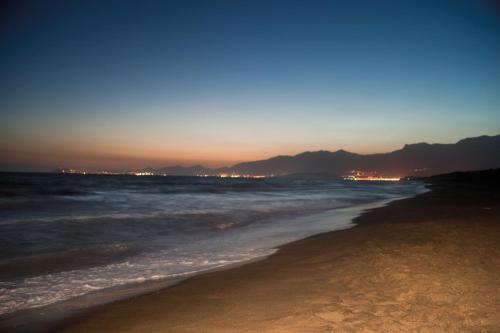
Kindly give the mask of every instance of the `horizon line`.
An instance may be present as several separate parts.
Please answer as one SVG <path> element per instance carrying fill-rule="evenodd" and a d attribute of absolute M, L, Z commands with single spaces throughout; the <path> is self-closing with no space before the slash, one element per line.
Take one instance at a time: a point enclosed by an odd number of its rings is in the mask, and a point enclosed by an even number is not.
<path fill-rule="evenodd" d="M 212 170 L 227 169 L 233 168 L 241 164 L 248 163 L 259 162 L 281 157 L 295 157 L 303 154 L 312 153 L 318 153 L 322 152 L 329 153 L 334 153 L 343 152 L 354 155 L 363 156 L 386 154 L 404 149 L 409 146 L 426 144 L 424 145 L 453 145 L 469 139 L 492 138 L 500 136 L 500 134 L 494 135 L 482 135 L 463 138 L 455 142 L 441 143 L 429 143 L 424 141 L 412 143 L 406 143 L 400 148 L 391 151 L 372 153 L 355 153 L 341 148 L 334 151 L 321 149 L 317 150 L 308 150 L 300 152 L 296 154 L 284 155 L 276 155 L 266 158 L 254 160 L 241 161 L 234 164 L 217 167 L 207 167 L 201 163 L 193 164 L 181 164 L 167 165 L 160 167 L 145 166 L 140 168 L 113 169 L 99 168 L 81 168 L 77 169 L 58 166 L 36 170 L 29 170 L 20 168 L 18 169 L 0 168 L 0 172 L 7 173 L 11 172 L 13 173 L 17 172 L 24 173 L 53 173 L 57 170 L 62 170 L 69 169 L 78 170 L 82 172 L 108 172 L 125 173 L 137 171 L 142 171 L 148 169 L 158 170 L 168 168 L 189 168 L 200 167 Z"/>

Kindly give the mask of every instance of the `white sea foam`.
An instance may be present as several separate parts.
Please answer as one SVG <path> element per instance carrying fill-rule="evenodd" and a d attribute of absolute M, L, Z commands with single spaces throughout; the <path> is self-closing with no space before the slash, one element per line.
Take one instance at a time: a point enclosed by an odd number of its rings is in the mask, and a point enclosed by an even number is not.
<path fill-rule="evenodd" d="M 0 313 L 7 313 L 23 309 L 43 306 L 86 294 L 93 291 L 127 284 L 188 276 L 208 270 L 270 254 L 272 251 L 257 250 L 253 251 L 243 252 L 235 254 L 215 254 L 207 253 L 186 261 L 182 257 L 175 259 L 163 259 L 167 257 L 172 257 L 172 253 L 159 252 L 145 256 L 133 258 L 133 262 L 127 261 L 88 269 L 67 271 L 28 278 L 14 284 L 0 282 Z"/>

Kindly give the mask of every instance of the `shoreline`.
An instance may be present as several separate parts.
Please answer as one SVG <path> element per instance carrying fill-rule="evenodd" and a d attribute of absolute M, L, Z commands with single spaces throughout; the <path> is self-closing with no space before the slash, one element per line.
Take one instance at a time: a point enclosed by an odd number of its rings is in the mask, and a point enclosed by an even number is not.
<path fill-rule="evenodd" d="M 157 331 L 190 332 L 202 331 L 207 332 L 261 331 L 266 332 L 327 332 L 338 329 L 358 331 L 363 330 L 370 331 L 370 317 L 347 320 L 349 316 L 360 312 L 356 309 L 362 302 L 351 294 L 343 295 L 342 291 L 348 289 L 342 283 L 350 284 L 347 280 L 364 276 L 367 280 L 381 269 L 371 270 L 369 275 L 343 268 L 354 254 L 360 255 L 359 245 L 377 250 L 376 242 L 384 230 L 389 231 L 395 227 L 408 231 L 412 224 L 439 224 L 437 229 L 449 228 L 434 220 L 463 219 L 479 206 L 481 218 L 487 224 L 488 234 L 500 236 L 500 228 L 490 220 L 499 221 L 499 191 L 487 186 L 474 184 L 472 194 L 469 185 L 432 181 L 431 190 L 409 198 L 397 199 L 384 206 L 364 211 L 353 220 L 355 226 L 349 229 L 325 232 L 279 246 L 277 252 L 269 256 L 231 265 L 190 277 L 176 283 L 110 303 L 91 307 L 72 316 L 56 320 L 40 331 L 54 331 L 73 332 L 96 331 L 152 332 Z M 460 321 L 455 315 L 454 321 L 460 326 L 448 323 L 447 329 L 435 329 L 421 331 L 470 331 L 459 325 L 472 321 L 469 317 Z M 323 285 L 329 295 L 332 281 L 340 282 L 331 298 L 337 300 L 330 304 L 325 298 L 323 290 L 318 296 L 314 286 Z M 500 328 L 500 323 L 490 317 L 473 323 L 472 328 L 489 327 Z M 385 331 L 415 331 L 417 326 L 399 323 L 395 328 L 385 322 Z M 500 263 L 500 245 L 489 243 L 490 259 Z M 424 230 L 416 230 L 421 235 L 413 240 L 417 247 L 429 243 Z M 500 302 L 500 283 L 486 290 L 494 295 L 490 299 Z M 490 276 L 500 280 L 500 273 L 496 267 L 485 275 L 491 286 Z M 236 312 L 225 303 L 235 302 L 235 295 L 238 301 L 232 306 L 246 308 L 245 314 Z M 401 241 L 402 236 L 384 235 L 381 240 Z M 296 293 L 307 299 L 313 299 L 305 304 L 289 294 Z M 380 302 L 383 306 L 397 308 L 396 302 L 386 300 Z M 329 281 L 318 282 L 328 270 L 332 270 Z M 482 312 L 500 311 L 499 305 L 491 307 Z M 365 285 L 359 281 L 355 283 L 359 294 Z M 248 289 L 260 297 L 256 298 L 244 290 Z M 342 304 L 344 311 L 332 310 Z M 357 323 L 356 329 L 346 323 L 351 322 Z M 299 309 L 313 314 L 304 316 Z M 276 272 L 285 272 L 279 279 Z M 365 260 L 363 265 L 370 265 L 370 260 Z M 421 311 L 428 322 L 429 315 Z M 396 272 L 401 277 L 408 273 Z M 405 315 L 415 316 L 415 311 Z M 394 252 L 389 246 L 388 253 Z M 412 323 L 419 322 L 413 317 Z M 345 310 L 351 306 L 351 312 Z M 330 265 L 334 262 L 340 265 Z"/>
<path fill-rule="evenodd" d="M 499 331 L 500 321 L 496 314 L 500 312 L 500 229 L 500 198 L 498 190 L 489 185 L 484 186 L 443 183 L 431 185 L 432 191 L 407 199 L 393 201 L 389 205 L 366 212 L 354 220 L 355 228 L 316 235 L 280 247 L 278 252 L 262 260 L 231 269 L 198 275 L 166 289 L 103 306 L 66 324 L 61 331 L 66 332 L 106 331 L 135 332 L 158 332 L 162 331 L 183 332 L 328 332 L 332 331 L 399 332 L 403 331 L 440 332 Z"/>
<path fill-rule="evenodd" d="M 242 261 L 208 269 L 198 272 L 189 274 L 185 276 L 141 282 L 103 289 L 63 301 L 44 306 L 21 310 L 0 316 L 0 327 L 8 331 L 24 332 L 28 333 L 35 332 L 51 332 L 59 329 L 101 308 L 111 304 L 158 292 L 175 286 L 198 276 L 233 269 L 264 260 L 280 251 L 282 247 L 313 237 L 324 234 L 353 228 L 357 226 L 354 220 L 368 211 L 388 205 L 392 202 L 414 197 L 429 191 L 424 184 L 421 184 L 422 189 L 413 196 L 401 196 L 356 206 L 339 208 L 298 218 L 306 220 L 313 218 L 328 220 L 334 219 L 338 222 L 333 225 L 335 229 L 318 232 L 304 237 L 287 241 L 269 249 L 270 253 L 265 255 Z"/>

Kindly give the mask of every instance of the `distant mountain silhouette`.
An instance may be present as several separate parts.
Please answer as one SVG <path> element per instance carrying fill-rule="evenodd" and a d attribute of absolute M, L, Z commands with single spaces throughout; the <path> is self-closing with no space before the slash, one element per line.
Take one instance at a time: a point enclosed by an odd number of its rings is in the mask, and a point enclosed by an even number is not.
<path fill-rule="evenodd" d="M 162 171 L 172 175 L 186 175 L 232 173 L 255 175 L 285 175 L 302 174 L 313 175 L 317 174 L 337 176 L 346 174 L 351 170 L 373 171 L 385 176 L 426 176 L 457 171 L 463 171 L 496 168 L 500 168 L 500 135 L 495 136 L 483 136 L 461 140 L 454 144 L 430 144 L 426 143 L 408 144 L 401 149 L 386 153 L 362 155 L 340 150 L 334 152 L 326 151 L 306 152 L 293 156 L 278 156 L 264 160 L 237 164 L 231 167 L 216 169 L 210 169 L 202 166 L 184 167 L 179 166 L 163 168 Z"/>

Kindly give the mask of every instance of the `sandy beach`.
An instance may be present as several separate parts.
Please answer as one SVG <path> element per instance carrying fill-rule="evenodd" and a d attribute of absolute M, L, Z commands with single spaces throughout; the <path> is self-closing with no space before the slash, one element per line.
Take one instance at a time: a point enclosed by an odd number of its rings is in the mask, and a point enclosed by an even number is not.
<path fill-rule="evenodd" d="M 28 1 L 2 0 L 0 7 L 0 111 L 0 333 L 350 333 L 441 332 L 500 333 L 500 0 L 355 1 L 135 0 Z"/>
<path fill-rule="evenodd" d="M 500 209 L 499 192 L 491 190 L 493 186 L 456 183 L 437 183 L 431 191 L 414 198 L 401 200 L 365 213 L 354 221 L 359 225 L 353 229 L 322 234 L 283 246 L 277 253 L 264 260 L 228 270 L 197 276 L 172 287 L 150 294 L 103 306 L 67 325 L 62 332 L 496 332 L 500 331 Z"/>

